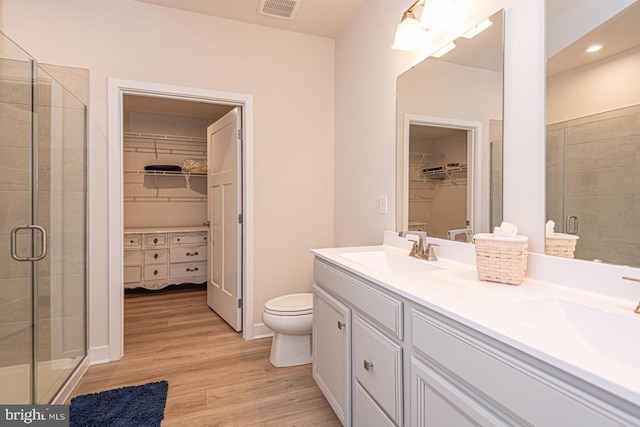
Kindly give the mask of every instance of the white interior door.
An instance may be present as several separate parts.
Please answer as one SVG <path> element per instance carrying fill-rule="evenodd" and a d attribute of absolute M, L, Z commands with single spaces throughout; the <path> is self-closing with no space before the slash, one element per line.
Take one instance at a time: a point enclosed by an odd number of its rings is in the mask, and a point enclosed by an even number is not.
<path fill-rule="evenodd" d="M 208 188 L 209 254 L 209 279 L 207 289 L 207 302 L 210 307 L 238 332 L 242 329 L 242 167 L 241 116 L 239 106 L 208 127 L 207 131 L 209 172 L 207 178 Z"/>

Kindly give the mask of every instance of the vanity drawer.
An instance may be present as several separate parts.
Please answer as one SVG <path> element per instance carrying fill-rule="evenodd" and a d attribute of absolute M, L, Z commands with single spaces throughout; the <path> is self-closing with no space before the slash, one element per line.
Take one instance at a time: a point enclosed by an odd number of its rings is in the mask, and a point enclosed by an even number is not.
<path fill-rule="evenodd" d="M 170 278 L 188 278 L 202 276 L 206 275 L 207 262 L 193 262 L 191 263 L 172 264 L 170 268 Z"/>
<path fill-rule="evenodd" d="M 124 235 L 123 244 L 124 248 L 137 248 L 141 247 L 141 236 L 137 234 L 126 234 Z"/>
<path fill-rule="evenodd" d="M 402 425 L 403 400 L 402 395 L 402 347 L 386 337 L 365 319 L 358 315 L 354 315 L 353 330 L 353 369 L 355 378 L 392 420 L 398 425 Z"/>
<path fill-rule="evenodd" d="M 144 235 L 144 243 L 145 247 L 165 247 L 167 244 L 167 238 L 168 238 L 166 234 L 152 234 L 148 235 Z"/>
<path fill-rule="evenodd" d="M 124 268 L 124 283 L 131 283 L 140 282 L 142 278 L 142 266 L 128 266 Z"/>
<path fill-rule="evenodd" d="M 199 244 L 206 244 L 207 240 L 207 235 L 206 231 L 201 233 L 196 233 L 172 234 L 172 238 L 171 242 L 172 246 L 188 245 Z"/>
<path fill-rule="evenodd" d="M 168 259 L 167 254 L 167 249 L 157 249 L 153 250 L 144 250 L 145 265 L 152 264 L 161 264 L 166 263 Z"/>
<path fill-rule="evenodd" d="M 619 412 L 602 401 L 597 400 L 561 379 L 564 374 L 559 371 L 546 372 L 547 367 L 541 362 L 539 367 L 518 362 L 514 357 L 469 335 L 442 321 L 415 309 L 412 313 L 413 341 L 413 349 L 419 356 L 423 355 L 451 378 L 464 378 L 465 394 L 473 396 L 485 407 L 493 407 L 495 413 L 509 414 L 512 422 L 521 425 L 591 425 L 603 426 L 627 425 L 617 416 Z"/>
<path fill-rule="evenodd" d="M 142 255 L 140 250 L 125 250 L 124 253 L 123 265 L 126 266 L 134 266 L 141 265 L 142 261 Z"/>
<path fill-rule="evenodd" d="M 354 425 L 358 426 L 375 427 L 395 427 L 396 425 L 379 407 L 357 381 L 354 388 L 354 401 L 353 405 L 354 419 Z"/>
<path fill-rule="evenodd" d="M 356 278 L 315 258 L 314 263 L 314 280 L 318 285 L 343 298 L 362 312 L 370 316 L 373 321 L 399 339 L 403 339 L 402 319 L 403 315 L 403 302 L 376 288 L 374 284 L 370 284 L 361 279 Z"/>
<path fill-rule="evenodd" d="M 182 247 L 172 248 L 170 254 L 171 262 L 182 262 L 199 261 L 203 261 L 207 259 L 207 246 L 197 246 L 195 247 Z"/>
<path fill-rule="evenodd" d="M 167 279 L 167 265 L 151 265 L 145 266 L 144 273 L 144 280 L 150 280 Z"/>

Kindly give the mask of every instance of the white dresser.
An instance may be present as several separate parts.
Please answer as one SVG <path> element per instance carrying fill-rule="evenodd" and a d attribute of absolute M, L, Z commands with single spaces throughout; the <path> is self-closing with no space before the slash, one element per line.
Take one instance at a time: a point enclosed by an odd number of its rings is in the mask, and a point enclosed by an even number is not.
<path fill-rule="evenodd" d="M 125 229 L 123 242 L 124 252 L 124 288 L 133 288 L 160 289 L 170 285 L 178 285 L 188 283 L 200 283 L 207 282 L 207 245 L 208 227 L 171 227 L 169 228 L 147 228 Z"/>

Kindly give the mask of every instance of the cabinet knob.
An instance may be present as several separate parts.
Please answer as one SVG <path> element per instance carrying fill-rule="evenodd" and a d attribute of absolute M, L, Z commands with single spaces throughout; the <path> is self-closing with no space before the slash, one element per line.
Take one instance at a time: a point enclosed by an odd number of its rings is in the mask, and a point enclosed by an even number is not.
<path fill-rule="evenodd" d="M 337 325 L 338 329 L 342 330 L 345 325 L 346 324 L 340 321 L 337 321 Z"/>
<path fill-rule="evenodd" d="M 133 244 L 134 242 L 134 240 L 130 240 L 130 243 Z"/>
<path fill-rule="evenodd" d="M 157 243 L 158 241 L 158 239 L 156 238 L 154 238 L 154 243 Z"/>
<path fill-rule="evenodd" d="M 158 270 L 154 270 L 154 273 L 152 274 L 157 275 L 158 274 Z"/>
<path fill-rule="evenodd" d="M 364 363 L 364 369 L 367 371 L 371 371 L 374 365 L 373 362 L 367 361 L 365 358 Z"/>
<path fill-rule="evenodd" d="M 159 253 L 155 253 L 153 257 L 155 258 L 153 259 L 157 259 L 159 255 L 157 254 Z"/>

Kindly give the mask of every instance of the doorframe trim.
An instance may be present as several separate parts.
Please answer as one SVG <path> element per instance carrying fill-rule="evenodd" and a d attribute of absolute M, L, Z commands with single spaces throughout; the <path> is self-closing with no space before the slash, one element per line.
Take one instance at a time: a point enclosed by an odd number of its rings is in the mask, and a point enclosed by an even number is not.
<path fill-rule="evenodd" d="M 123 354 L 124 333 L 123 250 L 122 242 L 123 230 L 123 134 L 122 111 L 123 95 L 129 94 L 233 105 L 242 107 L 243 146 L 243 268 L 242 274 L 243 324 L 243 338 L 247 340 L 254 338 L 253 323 L 253 272 L 254 268 L 253 251 L 254 224 L 253 211 L 253 95 L 204 89 L 109 78 L 108 83 L 108 241 L 108 333 L 109 361 L 120 360 Z"/>
<path fill-rule="evenodd" d="M 484 170 L 483 165 L 484 144 L 483 126 L 482 122 L 446 118 L 405 113 L 403 123 L 403 152 L 404 150 L 402 185 L 402 216 L 401 220 L 404 230 L 408 229 L 408 219 L 409 211 L 408 207 L 409 191 L 408 173 L 409 169 L 410 124 L 458 129 L 468 131 L 467 148 L 467 155 L 469 160 L 467 177 L 468 185 L 467 203 L 473 208 L 467 210 L 470 215 L 470 226 L 474 231 L 488 223 L 489 215 L 483 213 L 486 204 L 488 209 L 488 193 L 482 183 L 489 178 L 483 176 Z"/>

